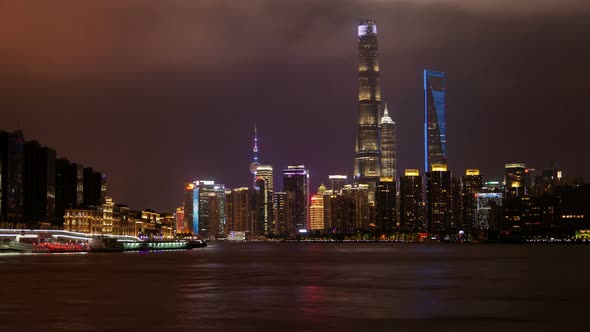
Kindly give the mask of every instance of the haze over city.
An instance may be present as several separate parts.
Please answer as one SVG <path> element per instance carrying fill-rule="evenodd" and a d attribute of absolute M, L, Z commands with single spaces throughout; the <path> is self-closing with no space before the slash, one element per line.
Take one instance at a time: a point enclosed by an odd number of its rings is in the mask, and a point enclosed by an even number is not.
<path fill-rule="evenodd" d="M 93 166 L 109 175 L 109 195 L 130 205 L 171 211 L 182 201 L 182 183 L 195 179 L 213 179 L 230 187 L 248 185 L 254 120 L 258 123 L 260 160 L 278 170 L 290 164 L 306 164 L 314 189 L 331 174 L 352 174 L 357 114 L 358 71 L 356 26 L 360 17 L 372 17 L 378 24 L 382 92 L 398 130 L 397 157 L 399 170 L 423 167 L 423 68 L 437 69 L 447 73 L 447 113 L 449 169 L 459 174 L 468 167 L 479 168 L 486 178 L 502 180 L 504 163 L 518 161 L 542 170 L 556 165 L 570 174 L 590 177 L 588 155 L 580 152 L 580 140 L 589 116 L 585 109 L 590 71 L 590 39 L 590 5 L 585 1 L 406 1 L 248 1 L 100 1 L 82 4 L 76 1 L 14 1 L 0 5 L 0 78 L 6 83 L 1 90 L 0 130 L 23 129 L 28 139 L 36 139 L 57 150 L 59 155 Z"/>

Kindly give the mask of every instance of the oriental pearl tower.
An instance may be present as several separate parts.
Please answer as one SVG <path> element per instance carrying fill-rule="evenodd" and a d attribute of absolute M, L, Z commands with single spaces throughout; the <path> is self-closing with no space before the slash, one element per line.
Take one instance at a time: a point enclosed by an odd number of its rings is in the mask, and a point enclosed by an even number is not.
<path fill-rule="evenodd" d="M 254 133 L 254 144 L 253 149 L 254 155 L 252 163 L 250 165 L 250 172 L 252 175 L 253 179 L 253 183 L 255 182 L 257 175 L 257 170 L 259 165 L 258 158 L 257 133 L 256 123 L 255 122 Z"/>

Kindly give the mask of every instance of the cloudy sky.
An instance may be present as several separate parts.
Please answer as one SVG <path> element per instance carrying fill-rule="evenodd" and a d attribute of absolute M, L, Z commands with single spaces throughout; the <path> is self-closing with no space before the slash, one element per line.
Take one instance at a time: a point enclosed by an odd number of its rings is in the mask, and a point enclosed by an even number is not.
<path fill-rule="evenodd" d="M 447 72 L 447 112 L 449 165 L 458 176 L 468 167 L 480 168 L 487 179 L 501 179 L 504 162 L 521 161 L 538 170 L 558 166 L 571 175 L 582 175 L 590 179 L 590 155 L 585 150 L 588 139 L 584 133 L 590 120 L 590 2 L 583 0 L 404 0 L 316 0 L 232 0 L 88 0 L 8 0 L 0 2 L 0 130 L 23 129 L 25 136 L 57 149 L 58 155 L 100 169 L 109 175 L 110 195 L 134 208 L 172 209 L 181 203 L 183 182 L 193 179 L 214 179 L 231 187 L 248 185 L 253 123 L 258 122 L 262 162 L 273 164 L 276 178 L 287 164 L 302 163 L 310 168 L 314 188 L 331 173 L 352 173 L 357 108 L 356 29 L 360 17 L 377 20 L 383 93 L 398 127 L 398 170 L 423 167 L 423 123 L 422 69 L 429 68 Z"/>

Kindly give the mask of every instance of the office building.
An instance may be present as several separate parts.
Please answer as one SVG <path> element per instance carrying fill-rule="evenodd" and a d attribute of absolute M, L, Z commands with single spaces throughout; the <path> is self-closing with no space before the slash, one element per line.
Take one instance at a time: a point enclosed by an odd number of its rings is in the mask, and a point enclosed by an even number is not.
<path fill-rule="evenodd" d="M 274 195 L 274 179 L 272 166 L 268 165 L 259 165 L 258 164 L 254 190 L 255 193 L 256 217 L 255 235 L 267 235 L 275 232 L 274 213 L 273 211 L 274 205 L 273 199 Z"/>
<path fill-rule="evenodd" d="M 340 191 L 344 186 L 348 184 L 348 177 L 345 175 L 329 175 L 329 188 L 327 189 L 334 191 Z"/>
<path fill-rule="evenodd" d="M 426 196 L 428 233 L 441 238 L 450 235 L 455 235 L 458 231 L 455 224 L 455 216 L 453 194 L 453 180 L 451 172 L 447 171 L 446 165 L 438 165 L 434 164 L 430 172 L 426 172 Z"/>
<path fill-rule="evenodd" d="M 371 222 L 369 197 L 369 185 L 365 184 L 359 184 L 355 185 L 346 185 L 342 190 L 337 192 L 333 191 L 325 191 L 323 196 L 324 200 L 324 227 L 333 233 L 350 234 L 360 230 L 365 230 L 369 228 Z"/>
<path fill-rule="evenodd" d="M 292 220 L 288 220 L 287 211 L 287 192 L 274 192 L 274 203 L 275 225 L 275 233 L 280 235 L 284 235 L 288 233 L 288 225 L 292 224 Z"/>
<path fill-rule="evenodd" d="M 175 233 L 178 234 L 184 234 L 185 232 L 185 217 L 184 206 L 179 206 L 181 207 L 177 207 L 174 217 Z"/>
<path fill-rule="evenodd" d="M 101 172 L 95 171 L 92 167 L 87 167 L 83 169 L 83 205 L 87 207 L 97 207 L 101 205 L 103 193 L 102 189 L 103 185 L 103 178 Z"/>
<path fill-rule="evenodd" d="M 376 226 L 381 232 L 390 233 L 398 228 L 398 222 L 396 216 L 396 182 L 390 177 L 381 177 L 381 178 L 377 187 L 376 200 Z"/>
<path fill-rule="evenodd" d="M 56 220 L 58 225 L 63 225 L 64 217 L 66 209 L 72 209 L 77 206 L 78 183 L 77 170 L 76 164 L 73 164 L 68 160 L 64 158 L 56 159 L 56 189 L 55 202 Z"/>
<path fill-rule="evenodd" d="M 396 169 L 396 127 L 395 123 L 389 115 L 387 105 L 385 104 L 384 114 L 380 122 L 380 144 L 381 154 L 380 152 L 381 160 L 381 177 L 396 179 L 397 174 Z"/>
<path fill-rule="evenodd" d="M 225 188 L 223 184 L 217 184 L 213 181 L 193 181 L 193 193 L 192 197 L 193 201 L 192 216 L 192 233 L 204 237 L 215 237 L 223 235 L 225 227 Z M 210 197 L 211 193 L 216 197 Z M 185 211 L 186 214 L 186 206 Z"/>
<path fill-rule="evenodd" d="M 309 203 L 310 199 L 309 192 L 309 172 L 304 165 L 300 165 L 296 166 L 288 166 L 288 168 L 283 170 L 283 183 L 284 191 L 286 194 L 287 231 L 293 233 L 310 228 L 309 227 Z"/>
<path fill-rule="evenodd" d="M 369 185 L 370 196 L 370 200 L 374 202 L 374 192 L 381 173 L 379 119 L 381 99 L 377 39 L 377 26 L 373 20 L 362 19 L 358 27 L 359 73 L 359 107 L 358 122 L 355 152 L 354 174 L 355 182 Z"/>
<path fill-rule="evenodd" d="M 236 188 L 232 190 L 226 190 L 226 206 L 225 210 L 226 216 L 226 228 L 227 230 L 226 235 L 233 231 L 242 232 L 250 232 L 250 221 L 252 218 L 253 211 L 252 206 L 252 199 L 251 197 L 252 189 L 247 187 L 242 187 L 240 188 Z"/>
<path fill-rule="evenodd" d="M 194 190 L 195 186 L 194 183 L 186 183 L 184 191 L 183 208 L 184 214 L 184 233 L 191 234 L 195 235 L 193 222 L 194 218 Z"/>
<path fill-rule="evenodd" d="M 525 164 L 519 163 L 511 163 L 505 165 L 505 190 L 506 198 L 522 197 L 522 196 L 526 195 L 526 189 L 524 181 L 525 179 L 525 172 L 526 168 Z"/>
<path fill-rule="evenodd" d="M 20 131 L 8 132 L 0 131 L 0 221 L 14 226 L 24 222 L 24 205 L 23 188 L 24 184 L 23 180 L 24 164 L 24 134 Z"/>
<path fill-rule="evenodd" d="M 424 70 L 424 76 L 425 120 L 424 128 L 425 142 L 425 172 L 430 172 L 433 164 L 447 165 L 446 134 L 446 104 L 445 95 L 446 91 L 445 84 L 445 73 L 429 70 Z"/>
<path fill-rule="evenodd" d="M 23 190 L 24 196 L 24 215 L 25 223 L 34 227 L 57 227 L 55 215 L 56 173 L 56 151 L 50 148 L 41 146 L 37 141 L 29 141 L 24 144 L 24 165 L 23 182 L 24 186 Z"/>
<path fill-rule="evenodd" d="M 482 192 L 483 188 L 483 179 L 478 169 L 467 169 L 465 174 L 462 178 L 461 189 L 461 225 L 458 227 L 470 235 L 474 229 L 476 221 L 477 199 L 477 194 Z"/>
<path fill-rule="evenodd" d="M 494 230 L 498 231 L 499 229 L 503 196 L 503 192 L 483 192 L 479 193 L 476 193 L 476 206 L 475 223 L 473 229 L 473 234 L 478 238 L 486 238 L 489 231 Z"/>
<path fill-rule="evenodd" d="M 405 232 L 413 232 L 426 231 L 424 216 L 423 192 L 422 179 L 418 169 L 406 169 L 404 175 L 400 177 L 400 202 L 399 207 L 400 225 L 400 229 Z"/>
<path fill-rule="evenodd" d="M 268 188 L 270 182 L 266 179 L 260 176 L 257 176 L 253 193 L 254 193 L 254 200 L 255 224 L 251 231 L 253 235 L 268 235 L 274 232 L 273 200 L 273 191 Z"/>
<path fill-rule="evenodd" d="M 328 189 L 322 184 L 318 189 L 316 194 L 311 197 L 310 214 L 310 230 L 323 230 L 325 225 L 324 224 L 324 192 Z"/>

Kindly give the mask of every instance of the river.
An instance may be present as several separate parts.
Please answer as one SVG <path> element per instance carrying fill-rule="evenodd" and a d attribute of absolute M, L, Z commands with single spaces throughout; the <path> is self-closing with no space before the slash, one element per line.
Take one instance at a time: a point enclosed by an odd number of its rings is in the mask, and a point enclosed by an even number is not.
<path fill-rule="evenodd" d="M 496 245 L 340 243 L 233 243 L 211 242 L 209 247 L 187 251 L 72 254 L 0 255 L 0 331 L 217 331 L 240 330 L 283 331 L 494 331 L 565 330 L 580 326 L 587 317 L 590 300 L 590 246 L 574 245 Z"/>

